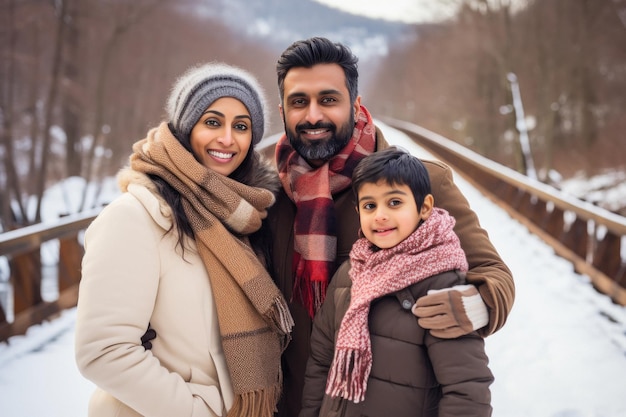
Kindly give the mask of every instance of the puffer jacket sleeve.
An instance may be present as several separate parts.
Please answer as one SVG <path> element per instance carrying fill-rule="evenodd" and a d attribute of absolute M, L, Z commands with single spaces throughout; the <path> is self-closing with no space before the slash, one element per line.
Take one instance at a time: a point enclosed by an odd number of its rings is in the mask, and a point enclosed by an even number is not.
<path fill-rule="evenodd" d="M 345 285 L 349 283 L 348 272 L 351 265 L 346 260 L 334 275 L 327 289 L 325 301 L 315 317 L 312 330 L 310 356 L 307 362 L 303 394 L 303 403 L 299 417 L 318 417 L 324 397 L 329 370 L 334 356 L 334 340 L 340 324 L 340 319 L 345 311 L 337 311 L 338 305 L 340 310 L 345 310 L 348 304 L 346 303 L 349 290 Z"/>
<path fill-rule="evenodd" d="M 488 359 L 484 349 L 484 339 L 475 332 L 455 339 L 439 339 L 427 333 L 425 341 L 436 378 L 441 385 L 442 395 L 439 405 L 439 417 L 463 416 L 468 417 L 488 417 L 492 415 L 490 386 L 494 380 L 493 374 L 488 367 Z"/>
<path fill-rule="evenodd" d="M 436 205 L 445 209 L 457 220 L 454 230 L 460 239 L 462 247 L 466 254 L 469 266 L 469 270 L 467 274 L 467 282 L 476 285 L 489 311 L 489 321 L 488 325 L 478 330 L 480 335 L 487 336 L 499 330 L 505 323 L 514 301 L 515 291 L 513 276 L 511 272 L 504 262 L 491 242 L 487 233 L 480 225 L 479 220 L 475 212 L 471 209 L 467 200 L 454 183 L 451 169 L 444 164 L 433 161 L 423 161 L 430 174 L 432 190 Z"/>
<path fill-rule="evenodd" d="M 147 329 L 157 294 L 161 265 L 157 245 L 163 240 L 162 229 L 155 227 L 152 219 L 141 205 L 132 197 L 124 195 L 104 209 L 88 229 L 85 236 L 86 253 L 83 259 L 76 328 L 75 352 L 78 369 L 89 380 L 142 415 L 157 417 L 186 416 L 215 416 L 221 413 L 222 402 L 218 387 L 186 383 L 181 376 L 166 369 L 153 354 L 142 347 L 140 339 Z M 215 413 L 209 404 L 216 408 Z"/>

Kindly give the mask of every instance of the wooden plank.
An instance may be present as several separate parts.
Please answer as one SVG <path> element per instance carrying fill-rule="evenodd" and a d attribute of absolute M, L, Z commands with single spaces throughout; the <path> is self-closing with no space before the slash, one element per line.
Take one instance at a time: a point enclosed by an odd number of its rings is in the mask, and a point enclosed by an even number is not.
<path fill-rule="evenodd" d="M 52 302 L 43 302 L 20 313 L 15 316 L 15 320 L 11 323 L 0 323 L 0 342 L 3 342 L 12 336 L 25 334 L 29 327 L 39 324 L 50 319 L 57 314 L 66 309 L 77 306 L 79 284 L 77 284 L 60 293 L 59 298 Z"/>

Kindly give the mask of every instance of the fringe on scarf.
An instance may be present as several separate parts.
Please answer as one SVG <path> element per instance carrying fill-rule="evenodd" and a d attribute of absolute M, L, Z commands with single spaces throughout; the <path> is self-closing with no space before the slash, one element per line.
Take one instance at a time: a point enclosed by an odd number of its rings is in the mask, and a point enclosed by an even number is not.
<path fill-rule="evenodd" d="M 233 405 L 227 414 L 227 417 L 272 417 L 277 410 L 276 406 L 281 394 L 281 383 L 275 385 L 262 390 L 253 391 L 241 394 L 235 397 Z"/>
<path fill-rule="evenodd" d="M 371 353 L 364 350 L 337 348 L 335 354 L 332 367 L 329 374 L 326 392 L 330 397 L 341 397 L 356 403 L 363 401 L 367 387 L 367 383 L 372 366 Z"/>
<path fill-rule="evenodd" d="M 305 307 L 310 317 L 313 318 L 323 303 L 325 298 L 328 285 L 328 277 L 332 276 L 334 272 L 331 268 L 332 263 L 324 261 L 309 261 L 305 260 L 295 252 L 293 262 L 296 268 L 296 277 L 293 290 L 293 298 Z"/>
<path fill-rule="evenodd" d="M 325 282 L 316 281 L 310 282 L 307 286 L 307 282 L 301 282 L 297 279 L 294 285 L 293 295 L 294 299 L 300 303 L 306 310 L 311 318 L 314 318 L 316 313 L 321 306 L 324 300 L 327 286 Z"/>
<path fill-rule="evenodd" d="M 271 308 L 268 314 L 269 321 L 274 324 L 276 328 L 282 336 L 287 336 L 286 342 L 291 339 L 290 335 L 292 329 L 295 324 L 288 307 L 286 303 L 282 297 L 278 297 L 274 299 L 273 304 L 274 308 Z"/>

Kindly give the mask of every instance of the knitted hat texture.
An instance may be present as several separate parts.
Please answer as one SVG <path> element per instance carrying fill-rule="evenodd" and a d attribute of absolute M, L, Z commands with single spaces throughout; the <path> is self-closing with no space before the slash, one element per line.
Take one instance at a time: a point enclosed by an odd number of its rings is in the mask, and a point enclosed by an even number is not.
<path fill-rule="evenodd" d="M 215 101 L 223 97 L 231 97 L 240 100 L 245 106 L 250 114 L 252 121 L 252 144 L 256 145 L 263 137 L 269 118 L 265 118 L 266 106 L 266 101 L 263 90 L 255 77 L 243 69 L 222 63 L 210 63 L 190 68 L 175 82 L 167 102 L 166 109 L 169 120 L 176 131 L 185 138 L 189 138 L 192 129 L 206 109 Z"/>

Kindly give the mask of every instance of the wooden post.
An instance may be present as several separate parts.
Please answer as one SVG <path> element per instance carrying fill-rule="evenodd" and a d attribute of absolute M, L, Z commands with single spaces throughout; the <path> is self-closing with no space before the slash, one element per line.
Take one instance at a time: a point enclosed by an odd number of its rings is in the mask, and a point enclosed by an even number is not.
<path fill-rule="evenodd" d="M 607 232 L 603 239 L 597 242 L 596 249 L 593 254 L 592 265 L 603 272 L 608 276 L 616 279 L 622 263 L 620 252 L 620 244 L 621 238 L 613 233 Z"/>
<path fill-rule="evenodd" d="M 84 252 L 84 249 L 78 240 L 78 234 L 75 234 L 60 240 L 59 251 L 59 271 L 58 275 L 59 279 L 59 293 L 79 283 L 81 276 L 81 263 Z"/>
<path fill-rule="evenodd" d="M 0 326 L 7 323 L 6 315 L 4 309 L 2 305 L 0 303 Z"/>
<path fill-rule="evenodd" d="M 40 251 L 38 247 L 37 249 L 14 257 L 9 261 L 11 274 L 10 277 L 13 288 L 14 308 L 14 315 L 16 316 L 21 312 L 26 310 L 42 302 L 41 288 L 42 268 Z"/>
<path fill-rule="evenodd" d="M 582 259 L 586 261 L 589 237 L 587 227 L 587 222 L 577 217 L 570 226 L 569 229 L 562 234 L 560 241 Z"/>

